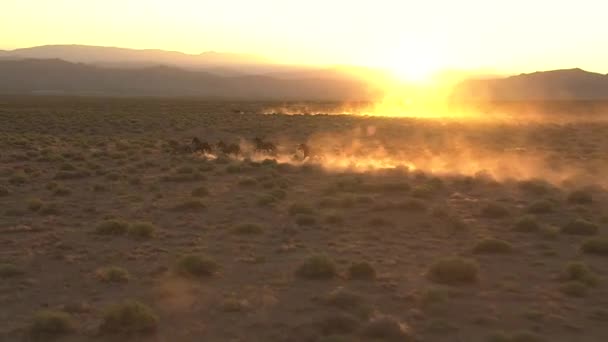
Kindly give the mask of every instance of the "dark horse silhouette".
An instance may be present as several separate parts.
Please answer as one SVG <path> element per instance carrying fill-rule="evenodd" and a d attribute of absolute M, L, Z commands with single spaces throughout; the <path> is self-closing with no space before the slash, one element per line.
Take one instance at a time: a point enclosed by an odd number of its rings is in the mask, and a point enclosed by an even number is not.
<path fill-rule="evenodd" d="M 254 144 L 254 148 L 256 152 L 269 154 L 271 155 L 275 155 L 277 151 L 277 148 L 275 144 L 271 142 L 265 141 L 264 141 L 258 137 L 257 137 L 253 139 Z"/>
<path fill-rule="evenodd" d="M 206 142 L 202 142 L 198 137 L 193 137 L 191 141 L 190 148 L 192 153 L 199 152 L 209 154 L 207 153 L 212 153 L 212 149 L 211 145 Z"/>
<path fill-rule="evenodd" d="M 220 152 L 225 155 L 232 155 L 236 156 L 240 154 L 241 150 L 239 145 L 234 143 L 228 144 L 227 144 L 220 140 L 216 145 L 219 152 Z"/>

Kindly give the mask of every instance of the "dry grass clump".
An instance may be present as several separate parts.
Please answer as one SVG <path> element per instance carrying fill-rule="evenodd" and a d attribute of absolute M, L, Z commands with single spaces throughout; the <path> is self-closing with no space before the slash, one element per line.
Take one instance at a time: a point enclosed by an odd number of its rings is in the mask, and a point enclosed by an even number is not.
<path fill-rule="evenodd" d="M 159 321 L 158 317 L 151 308 L 137 301 L 125 301 L 125 302 L 113 305 L 107 308 L 104 313 L 102 322 L 99 328 L 101 334 L 124 334 L 128 335 L 133 334 L 150 333 L 155 331 Z"/>
<path fill-rule="evenodd" d="M 314 213 L 314 209 L 310 206 L 306 204 L 302 203 L 293 203 L 288 209 L 288 213 L 293 216 L 300 214 L 303 215 L 313 215 Z"/>
<path fill-rule="evenodd" d="M 472 260 L 459 257 L 451 257 L 438 260 L 431 266 L 427 274 L 430 280 L 442 284 L 451 285 L 455 285 L 473 283 L 477 281 L 479 268 L 478 264 Z"/>
<path fill-rule="evenodd" d="M 585 263 L 579 262 L 571 262 L 567 264 L 559 278 L 563 281 L 576 281 L 580 282 L 589 286 L 596 286 L 599 280 L 597 276 Z"/>
<path fill-rule="evenodd" d="M 301 278 L 317 280 L 330 279 L 337 275 L 337 271 L 334 263 L 328 256 L 322 255 L 316 255 L 310 257 L 299 266 L 296 270 L 296 275 Z"/>
<path fill-rule="evenodd" d="M 215 261 L 209 258 L 199 255 L 187 255 L 180 258 L 177 263 L 176 268 L 177 273 L 187 276 L 198 277 L 206 277 L 211 276 L 218 272 L 220 267 Z"/>
<path fill-rule="evenodd" d="M 194 197 L 204 197 L 208 195 L 209 193 L 208 189 L 204 186 L 200 186 L 195 188 L 191 191 L 191 195 Z"/>
<path fill-rule="evenodd" d="M 24 271 L 15 265 L 14 264 L 6 263 L 0 263 L 0 278 L 4 279 L 5 278 L 9 278 L 18 276 L 24 274 Z"/>
<path fill-rule="evenodd" d="M 313 216 L 309 215 L 296 215 L 295 221 L 296 223 L 297 224 L 301 226 L 307 226 L 314 225 L 317 223 L 317 219 Z"/>
<path fill-rule="evenodd" d="M 542 199 L 534 202 L 529 205 L 526 210 L 528 213 L 537 214 L 543 214 L 550 213 L 555 211 L 555 204 L 553 201 L 546 199 Z"/>
<path fill-rule="evenodd" d="M 191 199 L 185 200 L 177 204 L 172 207 L 172 210 L 177 211 L 198 211 L 202 210 L 206 208 L 206 205 L 201 201 L 195 198 Z"/>
<path fill-rule="evenodd" d="M 587 191 L 583 190 L 577 190 L 572 192 L 568 195 L 567 200 L 570 203 L 580 205 L 585 205 L 593 203 L 593 197 L 591 193 Z"/>

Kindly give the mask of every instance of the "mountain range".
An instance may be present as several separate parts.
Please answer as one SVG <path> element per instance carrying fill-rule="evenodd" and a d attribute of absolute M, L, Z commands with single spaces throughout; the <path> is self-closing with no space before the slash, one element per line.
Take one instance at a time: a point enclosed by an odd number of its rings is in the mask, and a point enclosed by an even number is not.
<path fill-rule="evenodd" d="M 58 94 L 120 96 L 192 96 L 229 99 L 288 100 L 372 100 L 381 97 L 385 84 L 396 81 L 383 71 L 361 67 L 311 67 L 280 64 L 266 58 L 253 55 L 215 52 L 206 52 L 195 54 L 158 50 L 144 50 L 78 45 L 51 45 L 7 51 L 0 50 L 0 93 Z M 567 69 L 524 74 L 508 77 L 497 77 L 481 79 L 468 79 L 456 85 L 452 93 L 452 99 L 470 101 L 584 100 L 608 100 L 608 75 L 589 72 L 579 69 Z"/>

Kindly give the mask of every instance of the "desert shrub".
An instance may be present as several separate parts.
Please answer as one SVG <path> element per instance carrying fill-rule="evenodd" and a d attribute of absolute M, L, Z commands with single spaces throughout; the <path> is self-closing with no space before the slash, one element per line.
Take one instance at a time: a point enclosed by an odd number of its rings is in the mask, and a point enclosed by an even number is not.
<path fill-rule="evenodd" d="M 44 202 L 39 199 L 32 199 L 28 202 L 27 206 L 30 211 L 37 211 L 41 209 L 44 204 Z"/>
<path fill-rule="evenodd" d="M 249 235 L 263 234 L 264 230 L 260 225 L 252 223 L 245 223 L 235 226 L 232 230 L 232 232 L 236 234 Z"/>
<path fill-rule="evenodd" d="M 60 311 L 43 310 L 36 313 L 28 329 L 30 334 L 37 339 L 51 339 L 59 336 L 68 334 L 74 330 L 74 323 L 72 318 L 68 313 Z"/>
<path fill-rule="evenodd" d="M 437 288 L 432 288 L 424 291 L 420 298 L 420 301 L 423 307 L 428 308 L 435 305 L 447 302 L 449 298 L 449 294 L 446 290 Z"/>
<path fill-rule="evenodd" d="M 566 281 L 576 281 L 580 282 L 589 286 L 595 286 L 598 282 L 598 278 L 585 263 L 579 262 L 571 262 L 566 265 L 559 279 Z"/>
<path fill-rule="evenodd" d="M 355 202 L 359 204 L 368 205 L 374 203 L 374 199 L 373 198 L 369 196 L 359 195 L 354 198 Z"/>
<path fill-rule="evenodd" d="M 7 263 L 0 263 L 0 278 L 6 278 L 18 276 L 24 274 L 23 270 L 22 270 L 15 265 Z"/>
<path fill-rule="evenodd" d="M 129 226 L 127 231 L 128 235 L 133 237 L 140 238 L 150 238 L 154 236 L 157 229 L 156 226 L 151 223 L 147 222 L 136 222 Z"/>
<path fill-rule="evenodd" d="M 179 258 L 176 268 L 177 272 L 182 275 L 189 276 L 199 277 L 210 276 L 214 274 L 219 270 L 219 266 L 214 260 L 198 255 L 187 255 Z"/>
<path fill-rule="evenodd" d="M 369 338 L 382 340 L 383 341 L 394 341 L 405 342 L 414 340 L 410 329 L 408 325 L 400 322 L 394 317 L 385 315 L 385 316 L 376 317 L 369 321 L 362 329 L 362 335 Z"/>
<path fill-rule="evenodd" d="M 435 188 L 432 186 L 428 184 L 423 184 L 425 185 L 419 185 L 414 187 L 411 192 L 411 195 L 416 198 L 427 198 L 432 197 L 435 192 Z"/>
<path fill-rule="evenodd" d="M 11 176 L 10 176 L 8 180 L 10 184 L 17 185 L 22 185 L 28 182 L 28 176 L 23 173 L 17 173 Z"/>
<path fill-rule="evenodd" d="M 473 253 L 482 254 L 503 254 L 512 252 L 513 248 L 509 242 L 503 240 L 492 238 L 488 238 L 480 241 L 475 245 L 473 249 Z"/>
<path fill-rule="evenodd" d="M 79 179 L 88 177 L 91 175 L 88 171 L 84 170 L 75 170 L 73 171 L 60 171 L 55 174 L 54 179 L 59 180 L 64 180 Z"/>
<path fill-rule="evenodd" d="M 555 210 L 555 206 L 554 202 L 546 199 L 542 199 L 534 202 L 528 206 L 526 210 L 528 213 L 539 214 L 549 213 L 554 211 Z"/>
<path fill-rule="evenodd" d="M 281 189 L 276 189 L 271 191 L 271 195 L 277 199 L 282 200 L 280 199 L 285 199 L 287 195 L 286 191 Z"/>
<path fill-rule="evenodd" d="M 333 261 L 328 257 L 324 255 L 318 255 L 310 257 L 299 266 L 296 270 L 296 275 L 302 278 L 311 279 L 315 279 L 319 280 L 324 279 L 330 279 L 334 277 L 337 273 L 336 268 Z"/>
<path fill-rule="evenodd" d="M 263 207 L 266 206 L 271 206 L 275 204 L 277 200 L 277 198 L 276 198 L 271 195 L 265 194 L 267 195 L 262 195 L 257 197 L 256 204 Z"/>
<path fill-rule="evenodd" d="M 58 205 L 55 203 L 44 203 L 44 204 L 38 211 L 40 214 L 45 215 L 56 215 L 60 213 L 60 211 Z"/>
<path fill-rule="evenodd" d="M 540 180 L 526 180 L 518 183 L 518 187 L 524 192 L 533 195 L 539 196 L 548 193 L 550 188 L 549 184 L 544 181 Z"/>
<path fill-rule="evenodd" d="M 207 188 L 203 186 L 200 186 L 195 188 L 191 191 L 191 195 L 194 197 L 204 197 L 208 195 L 209 193 L 208 189 Z"/>
<path fill-rule="evenodd" d="M 253 178 L 242 178 L 244 179 L 240 179 L 238 183 L 239 186 L 249 187 L 254 186 L 258 184 L 257 180 Z"/>
<path fill-rule="evenodd" d="M 293 203 L 288 209 L 288 213 L 293 216 L 300 214 L 305 215 L 310 215 L 314 214 L 314 209 L 310 206 L 306 204 L 300 203 Z"/>
<path fill-rule="evenodd" d="M 577 190 L 572 192 L 568 195 L 567 200 L 570 203 L 581 205 L 591 204 L 593 202 L 593 198 L 592 194 L 587 191 L 581 190 Z"/>
<path fill-rule="evenodd" d="M 92 190 L 95 192 L 103 192 L 107 190 L 107 188 L 102 184 L 94 184 Z"/>
<path fill-rule="evenodd" d="M 501 331 L 497 332 L 494 332 L 485 339 L 486 342 L 543 342 L 546 340 L 535 333 L 525 331 L 521 332 L 516 332 L 511 335 Z"/>
<path fill-rule="evenodd" d="M 109 266 L 111 267 L 106 267 L 100 268 L 96 270 L 95 274 L 98 279 L 103 282 L 120 283 L 128 282 L 130 275 L 126 269 L 119 267 L 113 266 Z"/>
<path fill-rule="evenodd" d="M 324 222 L 330 224 L 336 225 L 344 223 L 344 217 L 336 213 L 330 213 L 332 214 L 327 214 L 324 219 Z"/>
<path fill-rule="evenodd" d="M 205 209 L 206 207 L 204 203 L 197 199 L 191 199 L 180 202 L 172 207 L 172 210 L 177 211 L 197 211 Z"/>
<path fill-rule="evenodd" d="M 369 224 L 374 227 L 385 226 L 391 226 L 392 224 L 392 222 L 383 217 L 374 217 L 369 220 Z"/>
<path fill-rule="evenodd" d="M 56 196 L 67 196 L 71 194 L 71 190 L 62 186 L 57 186 L 53 191 L 53 195 Z"/>
<path fill-rule="evenodd" d="M 430 280 L 441 284 L 454 285 L 472 283 L 477 281 L 479 267 L 475 261 L 468 259 L 457 257 L 451 257 L 438 260 L 431 266 L 427 274 Z"/>
<path fill-rule="evenodd" d="M 537 220 L 532 216 L 524 216 L 516 221 L 515 226 L 514 224 L 513 230 L 517 232 L 537 232 L 539 231 L 541 227 Z"/>
<path fill-rule="evenodd" d="M 96 234 L 107 235 L 122 235 L 126 233 L 129 227 L 128 223 L 123 221 L 119 220 L 112 219 L 114 220 L 107 220 L 102 222 L 98 224 L 95 230 Z"/>
<path fill-rule="evenodd" d="M 562 293 L 568 296 L 575 297 L 583 297 L 587 295 L 588 291 L 588 289 L 586 285 L 578 281 L 568 281 L 560 286 L 559 289 Z"/>
<path fill-rule="evenodd" d="M 601 255 L 608 256 L 608 237 L 596 237 L 585 240 L 581 246 L 581 250 L 583 253 Z"/>
<path fill-rule="evenodd" d="M 325 335 L 344 334 L 349 334 L 355 332 L 360 326 L 360 321 L 355 317 L 349 314 L 343 313 L 335 313 L 333 314 L 329 314 L 327 315 L 317 323 L 319 329 L 321 333 Z"/>
<path fill-rule="evenodd" d="M 427 210 L 427 204 L 423 201 L 419 199 L 407 199 L 397 205 L 397 209 L 399 209 L 409 211 L 421 212 Z"/>
<path fill-rule="evenodd" d="M 583 219 L 576 219 L 569 222 L 561 227 L 561 232 L 565 234 L 580 235 L 593 235 L 597 233 L 599 229 L 597 225 L 593 223 Z"/>
<path fill-rule="evenodd" d="M 0 197 L 7 196 L 11 193 L 10 192 L 5 186 L 0 186 Z"/>
<path fill-rule="evenodd" d="M 326 305 L 334 307 L 339 309 L 344 310 L 359 317 L 367 318 L 371 311 L 371 307 L 369 307 L 362 296 L 356 293 L 342 288 L 339 288 L 329 293 L 323 300 Z"/>
<path fill-rule="evenodd" d="M 125 302 L 113 305 L 107 308 L 104 313 L 102 322 L 99 329 L 102 334 L 129 334 L 150 333 L 156 330 L 159 321 L 158 317 L 151 308 L 137 301 L 125 301 Z"/>
<path fill-rule="evenodd" d="M 370 263 L 364 261 L 362 262 L 358 262 L 351 264 L 348 270 L 348 274 L 350 279 L 361 280 L 370 280 L 375 279 L 376 275 L 376 271 Z"/>
<path fill-rule="evenodd" d="M 509 215 L 509 211 L 503 206 L 497 203 L 488 203 L 482 208 L 481 213 L 482 216 L 488 218 L 503 218 Z"/>
<path fill-rule="evenodd" d="M 297 215 L 295 218 L 296 225 L 297 224 L 301 226 L 313 225 L 316 224 L 316 219 L 314 216 L 308 215 Z"/>

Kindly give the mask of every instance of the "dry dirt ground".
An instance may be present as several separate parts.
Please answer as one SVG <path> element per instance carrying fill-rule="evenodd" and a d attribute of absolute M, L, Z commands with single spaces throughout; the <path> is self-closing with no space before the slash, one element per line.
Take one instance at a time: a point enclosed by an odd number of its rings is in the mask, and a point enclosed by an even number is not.
<path fill-rule="evenodd" d="M 269 104 L 147 99 L 24 98 L 0 97 L 0 340 L 121 341 L 455 341 L 469 342 L 608 341 L 608 192 L 604 189 L 608 141 L 608 124 L 587 122 L 518 124 L 453 122 L 344 116 L 256 115 Z M 203 140 L 239 142 L 247 152 L 247 142 L 257 135 L 280 145 L 279 157 L 252 155 L 247 158 L 205 158 L 198 155 L 168 153 L 167 140 L 186 141 L 195 134 Z M 304 164 L 292 157 L 296 144 L 307 141 L 319 156 Z"/>

